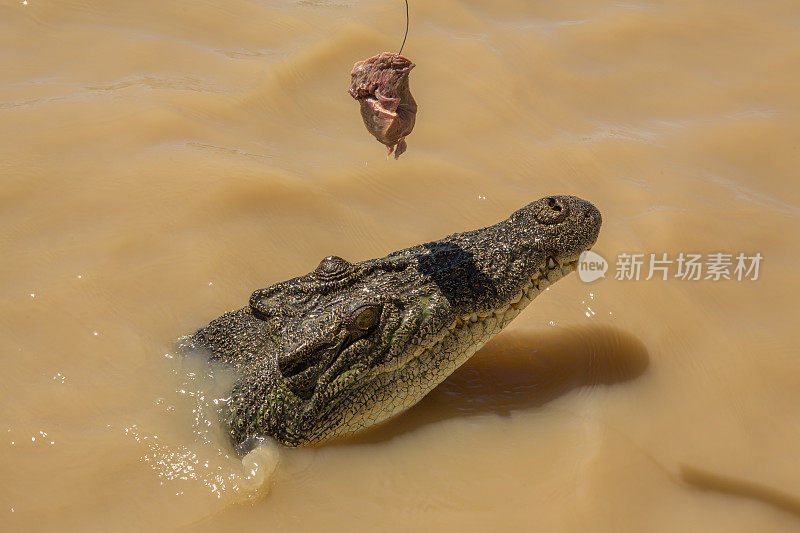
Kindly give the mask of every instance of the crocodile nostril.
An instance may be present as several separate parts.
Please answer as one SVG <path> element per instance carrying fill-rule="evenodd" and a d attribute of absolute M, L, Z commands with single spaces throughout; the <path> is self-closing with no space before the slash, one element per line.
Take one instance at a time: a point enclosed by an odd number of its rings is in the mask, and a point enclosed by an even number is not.
<path fill-rule="evenodd" d="M 554 198 L 550 197 L 546 199 L 547 205 L 552 209 L 557 212 L 560 212 L 563 208 L 560 201 Z"/>
<path fill-rule="evenodd" d="M 540 224 L 551 225 L 560 222 L 566 218 L 568 211 L 568 207 L 561 197 L 547 197 L 538 201 L 535 207 L 535 218 Z"/>

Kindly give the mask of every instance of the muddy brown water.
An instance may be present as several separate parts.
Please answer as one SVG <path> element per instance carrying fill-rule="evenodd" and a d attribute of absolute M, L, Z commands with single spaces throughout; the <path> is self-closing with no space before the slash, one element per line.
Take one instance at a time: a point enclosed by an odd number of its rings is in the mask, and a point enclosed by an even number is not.
<path fill-rule="evenodd" d="M 399 161 L 386 161 L 384 148 L 368 135 L 346 90 L 353 62 L 399 46 L 405 8 L 397 1 L 351 2 L 3 0 L 0 4 L 0 296 L 0 530 L 298 530 L 795 531 L 800 527 L 800 377 L 797 292 L 800 137 L 800 8 L 795 1 L 534 2 L 526 0 L 411 2 L 411 33 L 404 52 L 417 63 L 410 82 L 420 108 L 408 151 Z M 269 493 L 243 489 L 241 463 L 232 453 L 208 406 L 225 391 L 204 385 L 204 365 L 170 358 L 175 340 L 223 312 L 244 305 L 252 290 L 308 271 L 330 253 L 358 261 L 448 234 L 494 223 L 533 199 L 559 193 L 580 195 L 600 207 L 605 223 L 595 250 L 610 262 L 606 278 L 587 285 L 573 273 L 539 298 L 506 331 L 412 410 L 361 438 L 284 454 Z M 758 279 L 690 280 L 647 276 L 649 254 L 721 254 L 762 254 Z M 641 280 L 614 280 L 623 253 L 646 254 Z"/>

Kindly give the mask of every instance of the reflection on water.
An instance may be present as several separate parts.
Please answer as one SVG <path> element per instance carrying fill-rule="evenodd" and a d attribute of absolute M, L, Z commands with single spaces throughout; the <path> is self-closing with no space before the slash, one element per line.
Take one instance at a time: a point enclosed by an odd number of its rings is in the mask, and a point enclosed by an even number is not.
<path fill-rule="evenodd" d="M 379 442 L 428 424 L 433 424 L 452 417 L 491 415 L 508 416 L 514 411 L 537 408 L 577 388 L 610 385 L 634 379 L 646 370 L 649 360 L 646 347 L 632 335 L 607 325 L 593 325 L 571 328 L 555 328 L 534 332 L 519 330 L 499 335 L 412 409 L 394 419 L 366 433 L 349 439 L 345 442 Z"/>
<path fill-rule="evenodd" d="M 796 186 L 800 116 L 796 0 L 728 3 L 680 0 L 647 2 L 411 1 L 411 30 L 404 52 L 414 59 L 414 96 L 420 105 L 411 151 L 388 163 L 366 132 L 345 90 L 354 61 L 398 46 L 406 7 L 396 0 L 369 2 L 186 1 L 160 2 L 8 0 L 0 3 L 0 39 L 5 60 L 0 77 L 0 421 L 0 519 L 8 530 L 229 529 L 319 530 L 400 529 L 591 531 L 795 531 L 800 493 L 797 348 L 800 188 Z M 609 260 L 621 253 L 759 253 L 764 257 L 758 281 L 615 281 L 611 275 L 587 285 L 572 275 L 540 296 L 503 334 L 412 410 L 360 437 L 317 448 L 283 452 L 269 493 L 248 488 L 247 473 L 216 420 L 216 406 L 227 394 L 225 378 L 168 358 L 176 338 L 245 303 L 254 289 L 304 273 L 332 254 L 356 261 L 496 222 L 532 200 L 551 194 L 576 194 L 599 206 L 605 223 L 594 251 Z"/>

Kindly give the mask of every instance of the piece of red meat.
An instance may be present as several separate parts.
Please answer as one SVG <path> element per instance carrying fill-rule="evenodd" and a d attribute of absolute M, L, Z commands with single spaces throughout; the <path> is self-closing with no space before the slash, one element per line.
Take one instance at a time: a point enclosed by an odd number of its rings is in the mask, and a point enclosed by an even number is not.
<path fill-rule="evenodd" d="M 407 149 L 405 138 L 414 128 L 417 105 L 409 89 L 409 73 L 415 65 L 407 58 L 398 54 L 385 52 L 355 64 L 351 72 L 351 81 L 349 92 L 359 103 L 362 117 L 367 130 L 380 142 L 387 146 L 389 155 L 393 152 L 396 160 Z"/>

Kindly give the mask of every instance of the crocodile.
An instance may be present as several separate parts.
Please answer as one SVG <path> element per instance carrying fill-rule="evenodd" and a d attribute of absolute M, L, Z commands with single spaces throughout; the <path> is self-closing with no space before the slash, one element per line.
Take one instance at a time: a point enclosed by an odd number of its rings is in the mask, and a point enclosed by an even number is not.
<path fill-rule="evenodd" d="M 373 426 L 413 406 L 515 318 L 535 297 L 575 268 L 580 255 L 596 242 L 602 221 L 600 212 L 591 203 L 573 196 L 550 196 L 531 203 L 497 224 L 397 251 L 381 258 L 352 263 L 337 256 L 326 257 L 310 273 L 254 291 L 247 306 L 221 316 L 182 341 L 181 348 L 205 351 L 211 361 L 235 368 L 237 379 L 220 413 L 233 442 L 239 449 L 255 439 L 270 437 L 287 447 L 314 445 Z"/>

